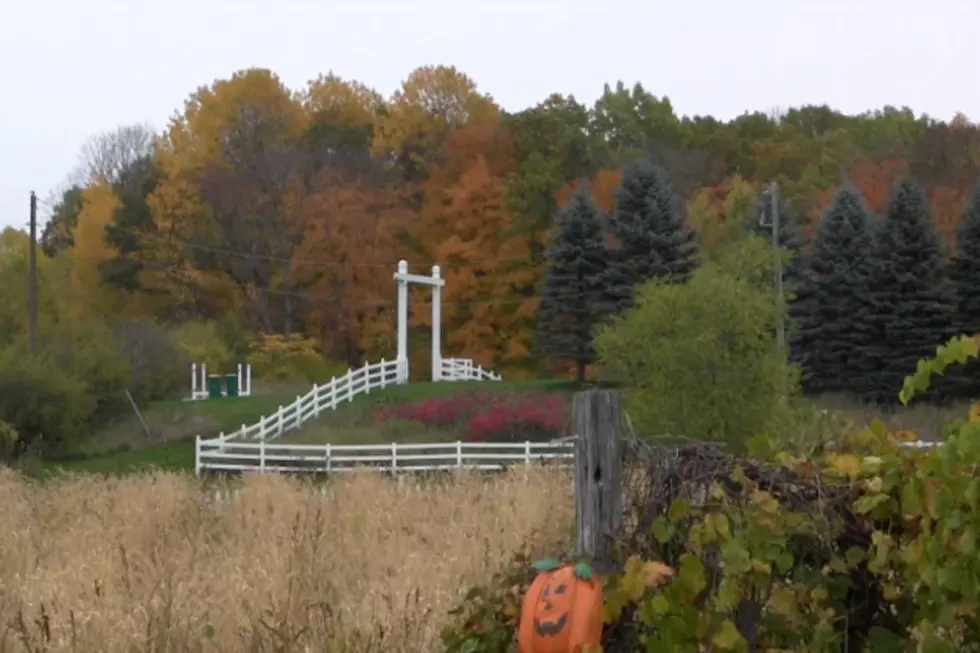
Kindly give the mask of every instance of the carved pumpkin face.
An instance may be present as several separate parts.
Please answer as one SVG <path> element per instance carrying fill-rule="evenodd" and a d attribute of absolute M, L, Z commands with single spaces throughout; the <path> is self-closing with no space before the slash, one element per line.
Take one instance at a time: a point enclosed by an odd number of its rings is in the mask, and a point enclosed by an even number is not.
<path fill-rule="evenodd" d="M 572 606 L 572 589 L 565 580 L 556 574 L 549 579 L 542 592 L 533 619 L 534 628 L 536 633 L 541 636 L 555 636 L 561 633 L 567 625 Z"/>
<path fill-rule="evenodd" d="M 553 570 L 540 573 L 532 583 L 524 599 L 518 635 L 518 640 L 521 653 L 567 653 L 581 650 L 584 645 L 598 645 L 601 639 L 603 594 L 601 582 L 597 578 L 581 579 L 576 577 L 573 565 L 566 565 Z"/>

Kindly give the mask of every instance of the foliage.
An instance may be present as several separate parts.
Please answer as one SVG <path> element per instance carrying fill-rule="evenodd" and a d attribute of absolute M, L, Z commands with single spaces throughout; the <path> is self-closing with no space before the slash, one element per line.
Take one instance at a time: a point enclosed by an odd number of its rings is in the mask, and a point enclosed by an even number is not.
<path fill-rule="evenodd" d="M 134 319 L 120 322 L 114 329 L 113 336 L 121 355 L 126 362 L 130 373 L 128 388 L 136 401 L 142 403 L 176 397 L 186 388 L 190 360 L 186 352 L 178 346 L 171 334 L 162 326 L 149 319 Z"/>
<path fill-rule="evenodd" d="M 770 289 L 758 283 L 771 269 L 770 250 L 760 238 L 748 236 L 732 249 L 728 263 L 710 262 L 698 269 L 687 284 L 674 284 L 663 281 L 650 282 L 639 290 L 636 306 L 597 334 L 596 343 L 604 373 L 624 383 L 630 417 L 635 431 L 651 435 L 669 435 L 726 442 L 739 446 L 756 433 L 769 427 L 795 389 L 795 372 L 777 346 L 771 329 L 783 308 Z"/>
<path fill-rule="evenodd" d="M 568 400 L 565 396 L 542 393 L 495 393 L 473 392 L 449 397 L 433 397 L 418 401 L 378 407 L 374 413 L 374 421 L 383 423 L 398 420 L 408 420 L 434 427 L 461 430 L 461 439 L 476 442 L 508 442 L 547 441 L 563 435 L 569 408 Z"/>
<path fill-rule="evenodd" d="M 587 187 L 582 186 L 563 210 L 547 254 L 548 265 L 542 285 L 538 339 L 539 350 L 556 358 L 575 361 L 579 381 L 584 381 L 586 365 L 594 359 L 592 340 L 594 328 L 604 319 L 601 306 L 608 305 L 604 280 L 608 262 L 603 242 L 600 212 Z"/>
<path fill-rule="evenodd" d="M 17 456 L 38 443 L 46 450 L 57 449 L 83 436 L 98 407 L 97 397 L 88 389 L 87 384 L 76 376 L 69 374 L 48 356 L 35 359 L 28 356 L 22 346 L 13 345 L 0 349 L 0 418 L 19 434 L 12 451 L 13 456 Z"/>
<path fill-rule="evenodd" d="M 855 387 L 865 387 L 874 371 L 867 360 L 866 349 L 872 338 L 868 315 L 869 310 L 870 268 L 874 263 L 870 258 L 873 242 L 873 227 L 863 199 L 851 185 L 844 185 L 839 190 L 832 204 L 822 216 L 816 240 L 808 257 L 791 311 L 795 328 L 791 348 L 794 359 L 801 363 L 803 389 L 811 393 L 845 392 Z"/>
<path fill-rule="evenodd" d="M 172 338 L 186 354 L 192 363 L 205 364 L 216 373 L 220 370 L 229 370 L 236 362 L 229 347 L 220 334 L 220 326 L 215 322 L 188 321 L 173 331 Z"/>
<path fill-rule="evenodd" d="M 346 367 L 332 364 L 323 357 L 317 349 L 318 343 L 316 339 L 294 335 L 287 340 L 283 334 L 262 334 L 253 339 L 249 361 L 253 367 L 253 373 L 263 378 L 281 380 L 298 380 L 323 383 L 331 376 L 339 376 L 346 372 Z"/>
<path fill-rule="evenodd" d="M 867 316 L 872 340 L 863 353 L 868 368 L 875 371 L 860 385 L 862 397 L 881 403 L 895 403 L 895 389 L 920 358 L 926 356 L 952 336 L 955 297 L 949 289 L 945 275 L 946 255 L 945 248 L 934 231 L 926 197 L 920 187 L 906 178 L 896 186 L 888 206 L 886 218 L 876 234 L 868 295 L 870 305 Z"/>

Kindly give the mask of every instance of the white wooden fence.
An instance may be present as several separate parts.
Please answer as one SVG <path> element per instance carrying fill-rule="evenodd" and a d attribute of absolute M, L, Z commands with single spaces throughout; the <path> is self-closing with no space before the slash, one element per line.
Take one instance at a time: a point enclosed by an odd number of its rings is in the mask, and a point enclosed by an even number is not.
<path fill-rule="evenodd" d="M 467 470 L 494 471 L 517 465 L 527 466 L 544 461 L 552 461 L 562 466 L 570 465 L 575 457 L 574 442 L 471 443 L 465 442 L 416 444 L 344 445 L 296 445 L 223 439 L 196 439 L 196 474 L 210 471 L 233 472 L 246 472 L 334 473 L 366 468 L 392 472 L 409 472 Z"/>
<path fill-rule="evenodd" d="M 440 380 L 447 381 L 502 381 L 501 374 L 496 374 L 489 370 L 486 370 L 481 366 L 474 367 L 472 359 L 442 358 L 441 363 Z"/>
<path fill-rule="evenodd" d="M 340 404 L 351 401 L 356 396 L 398 385 L 401 380 L 407 379 L 407 362 L 383 360 L 378 363 L 366 364 L 359 368 L 350 370 L 342 377 L 335 377 L 327 384 L 314 386 L 307 394 L 299 396 L 288 406 L 279 406 L 277 411 L 250 425 L 243 424 L 240 429 L 228 434 L 221 433 L 219 439 L 259 440 L 263 441 L 276 439 L 284 433 L 298 428 L 306 422 L 319 416 L 321 412 L 335 409 Z M 470 359 L 443 359 L 443 370 L 452 370 L 451 374 L 442 378 L 449 381 L 477 381 L 490 380 L 499 381 L 501 377 L 473 364 Z"/>

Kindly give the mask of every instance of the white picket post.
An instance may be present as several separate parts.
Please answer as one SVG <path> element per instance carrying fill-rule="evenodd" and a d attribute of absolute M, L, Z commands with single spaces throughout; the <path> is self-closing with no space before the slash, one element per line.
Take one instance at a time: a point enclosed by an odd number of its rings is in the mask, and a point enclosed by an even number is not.
<path fill-rule="evenodd" d="M 328 389 L 330 400 L 330 406 L 331 410 L 336 409 L 336 378 L 332 376 L 331 379 L 330 385 L 328 386 L 329 390 Z"/>
<path fill-rule="evenodd" d="M 314 418 L 318 416 L 320 412 L 319 405 L 319 386 L 316 384 L 314 384 L 312 390 L 313 414 Z"/>
<path fill-rule="evenodd" d="M 277 412 L 278 418 L 278 435 L 281 436 L 284 431 L 284 410 L 282 405 L 280 405 Z"/>
<path fill-rule="evenodd" d="M 259 467 L 260 473 L 264 473 L 265 469 L 265 440 L 260 441 L 259 454 Z"/>
<path fill-rule="evenodd" d="M 347 401 L 352 402 L 354 394 L 353 393 L 353 380 L 355 375 L 353 371 L 352 371 L 347 374 Z"/>
<path fill-rule="evenodd" d="M 370 394 L 371 383 L 370 368 L 369 363 L 365 362 L 363 367 L 364 383 L 364 394 Z"/>
<path fill-rule="evenodd" d="M 380 364 L 380 388 L 383 389 L 386 387 L 386 375 L 387 371 L 386 366 L 386 362 L 384 358 L 382 358 Z"/>
<path fill-rule="evenodd" d="M 391 464 L 391 470 L 393 474 L 397 472 L 397 443 L 393 442 L 392 441 L 391 450 L 392 459 Z"/>
<path fill-rule="evenodd" d="M 201 472 L 201 436 L 197 434 L 195 444 L 195 475 L 199 477 Z"/>
<path fill-rule="evenodd" d="M 463 448 L 462 441 L 458 440 L 456 444 L 456 453 L 457 471 L 461 471 L 463 467 Z"/>
<path fill-rule="evenodd" d="M 331 444 L 327 442 L 325 450 L 325 470 L 328 475 L 331 473 Z"/>

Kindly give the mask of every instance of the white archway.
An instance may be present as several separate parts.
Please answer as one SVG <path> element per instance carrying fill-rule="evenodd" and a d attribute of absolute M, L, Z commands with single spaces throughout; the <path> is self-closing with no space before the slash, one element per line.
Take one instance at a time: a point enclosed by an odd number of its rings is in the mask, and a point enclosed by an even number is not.
<path fill-rule="evenodd" d="M 409 375 L 408 342 L 408 284 L 412 283 L 430 286 L 432 290 L 432 381 L 439 381 L 442 377 L 441 332 L 441 303 L 442 289 L 445 283 L 438 265 L 432 267 L 432 275 L 428 276 L 408 273 L 408 262 L 400 259 L 394 278 L 398 284 L 398 307 L 397 322 L 398 326 L 397 359 L 399 365 L 398 384 L 408 383 Z"/>

